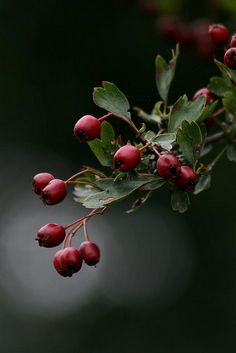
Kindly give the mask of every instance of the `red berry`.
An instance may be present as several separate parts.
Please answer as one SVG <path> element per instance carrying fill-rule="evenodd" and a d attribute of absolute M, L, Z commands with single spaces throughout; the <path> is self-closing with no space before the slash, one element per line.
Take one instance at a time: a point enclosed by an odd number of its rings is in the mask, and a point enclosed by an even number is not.
<path fill-rule="evenodd" d="M 206 98 L 206 104 L 210 103 L 211 102 L 215 99 L 214 95 L 211 93 L 207 87 L 206 87 L 199 89 L 194 95 L 192 99 L 192 100 L 196 100 L 199 96 L 205 96 Z"/>
<path fill-rule="evenodd" d="M 59 179 L 53 179 L 53 180 L 49 182 L 49 183 L 42 191 L 41 198 L 45 204 L 49 205 L 53 205 L 59 203 L 66 197 L 67 193 L 67 187 L 65 182 Z"/>
<path fill-rule="evenodd" d="M 166 15 L 168 16 L 163 16 L 158 19 L 157 24 L 157 29 L 163 37 L 173 40 L 176 40 L 176 27 L 179 23 L 179 22 L 174 16 L 170 16 Z"/>
<path fill-rule="evenodd" d="M 85 241 L 82 243 L 81 244 L 79 249 L 80 255 L 87 265 L 92 266 L 96 265 L 99 262 L 100 258 L 100 250 L 98 246 L 94 243 L 90 241 Z"/>
<path fill-rule="evenodd" d="M 160 156 L 157 161 L 157 170 L 160 176 L 167 179 L 174 179 L 178 177 L 180 170 L 181 164 L 179 160 L 177 159 L 175 155 L 170 153 L 167 153 Z"/>
<path fill-rule="evenodd" d="M 50 181 L 54 179 L 54 176 L 52 174 L 46 173 L 39 173 L 33 177 L 32 185 L 33 187 L 33 191 L 37 194 L 41 194 L 42 190 L 47 186 Z"/>
<path fill-rule="evenodd" d="M 62 243 L 65 237 L 65 228 L 62 226 L 57 224 L 52 223 L 48 224 L 47 224 L 38 230 L 36 241 L 37 240 L 39 244 L 39 246 L 47 247 L 49 248 L 57 246 Z"/>
<path fill-rule="evenodd" d="M 71 277 L 72 275 L 80 270 L 82 265 L 82 259 L 80 255 L 79 250 L 73 247 L 67 247 L 66 249 L 60 250 L 55 254 L 53 263 L 55 268 L 59 274 L 65 277 Z"/>
<path fill-rule="evenodd" d="M 136 147 L 131 145 L 126 145 L 122 147 L 115 153 L 113 161 L 114 159 L 115 168 L 125 172 L 128 171 L 135 169 L 139 164 L 141 160 L 140 150 Z"/>
<path fill-rule="evenodd" d="M 84 116 L 78 120 L 74 127 L 74 134 L 78 139 L 78 140 L 82 142 L 85 141 L 89 141 L 100 137 L 101 125 L 99 120 L 93 116 L 91 115 L 86 115 Z"/>
<path fill-rule="evenodd" d="M 236 49 L 234 46 L 233 48 L 229 48 L 225 53 L 224 57 L 224 61 L 225 65 L 229 67 L 231 69 L 236 69 Z"/>
<path fill-rule="evenodd" d="M 211 38 L 215 44 L 223 46 L 224 45 L 226 45 L 230 37 L 230 34 L 227 28 L 227 27 L 222 24 L 213 24 L 209 26 L 209 33 L 211 37 Z"/>
<path fill-rule="evenodd" d="M 230 46 L 231 47 L 236 47 L 236 34 L 234 34 L 231 39 Z"/>
<path fill-rule="evenodd" d="M 181 166 L 180 173 L 179 177 L 177 178 L 175 182 L 178 187 L 184 190 L 193 190 L 196 184 L 198 178 L 196 174 L 192 169 L 191 167 L 187 166 Z"/>

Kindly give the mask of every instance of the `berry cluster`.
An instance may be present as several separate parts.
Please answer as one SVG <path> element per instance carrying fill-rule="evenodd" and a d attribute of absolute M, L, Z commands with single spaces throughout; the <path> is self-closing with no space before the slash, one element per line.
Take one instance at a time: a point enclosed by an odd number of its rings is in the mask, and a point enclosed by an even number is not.
<path fill-rule="evenodd" d="M 172 105 L 168 105 L 168 95 L 171 83 L 174 77 L 179 50 L 177 45 L 176 51 L 172 51 L 172 57 L 168 64 L 159 54 L 156 59 L 156 79 L 157 89 L 162 100 L 157 102 L 150 115 L 138 107 L 132 108 L 143 121 L 138 129 L 131 117 L 131 108 L 125 95 L 112 83 L 104 81 L 103 86 L 95 88 L 93 96 L 94 102 L 101 108 L 105 109 L 108 113 L 99 118 L 92 115 L 85 115 L 76 122 L 73 132 L 78 141 L 87 143 L 105 170 L 100 171 L 90 167 L 84 167 L 66 180 L 56 179 L 51 173 L 41 173 L 34 176 L 33 181 L 33 190 L 45 205 L 54 205 L 63 201 L 67 194 L 69 185 L 74 184 L 74 200 L 93 210 L 86 215 L 65 226 L 53 223 L 47 224 L 38 231 L 36 239 L 40 246 L 50 248 L 62 244 L 62 249 L 55 254 L 53 263 L 57 272 L 64 277 L 71 276 L 80 270 L 83 262 L 90 266 L 96 265 L 100 259 L 100 250 L 96 243 L 89 240 L 87 229 L 87 222 L 91 217 L 101 214 L 112 204 L 138 191 L 141 195 L 136 200 L 128 212 L 134 211 L 144 203 L 155 190 L 165 186 L 171 191 L 171 205 L 173 210 L 183 213 L 188 209 L 191 195 L 195 195 L 209 188 L 213 168 L 221 156 L 226 152 L 229 161 L 236 161 L 236 114 L 235 110 L 236 92 L 236 79 L 235 72 L 230 69 L 236 69 L 236 36 L 233 35 L 230 43 L 231 47 L 226 51 L 224 59 L 225 65 L 215 59 L 216 64 L 222 73 L 222 77 L 213 77 L 210 81 L 209 85 L 198 90 L 189 101 L 186 95 L 181 97 Z M 209 27 L 209 35 L 214 44 L 226 48 L 230 38 L 230 33 L 224 25 L 214 24 Z M 110 120 L 118 119 L 127 125 L 133 133 L 133 137 L 130 141 L 120 132 L 117 137 Z M 75 235 L 82 227 L 85 239 L 78 248 L 71 245 Z M 213 145 L 219 142 L 224 147 L 210 162 L 204 158 L 214 151 Z M 215 132 L 211 133 L 213 123 Z"/>

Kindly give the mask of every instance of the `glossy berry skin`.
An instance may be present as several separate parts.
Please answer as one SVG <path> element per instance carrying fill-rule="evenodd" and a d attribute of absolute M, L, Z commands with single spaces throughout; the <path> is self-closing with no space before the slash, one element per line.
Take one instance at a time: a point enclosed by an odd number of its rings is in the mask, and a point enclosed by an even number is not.
<path fill-rule="evenodd" d="M 185 190 L 193 190 L 195 187 L 198 178 L 196 174 L 191 167 L 187 166 L 181 166 L 180 173 L 179 177 L 176 179 L 175 183 L 180 189 Z"/>
<path fill-rule="evenodd" d="M 124 172 L 126 172 L 135 169 L 139 164 L 141 160 L 141 157 L 139 149 L 134 146 L 130 145 L 126 145 L 122 147 L 115 153 L 115 154 L 113 159 L 115 167 L 115 169 L 118 169 Z"/>
<path fill-rule="evenodd" d="M 65 182 L 59 179 L 53 179 L 53 180 L 49 182 L 49 183 L 42 191 L 41 198 L 45 205 L 54 205 L 59 203 L 66 197 L 67 193 L 67 187 Z"/>
<path fill-rule="evenodd" d="M 79 250 L 73 247 L 67 247 L 67 248 L 60 250 L 55 254 L 53 263 L 55 268 L 59 274 L 65 277 L 71 277 L 72 275 L 80 270 L 82 265 L 82 259 L 80 255 Z"/>
<path fill-rule="evenodd" d="M 87 265 L 92 266 L 96 265 L 99 262 L 100 258 L 100 250 L 98 246 L 94 243 L 90 241 L 84 241 L 80 246 L 79 251 L 82 258 Z"/>
<path fill-rule="evenodd" d="M 232 47 L 234 48 L 229 48 L 225 53 L 224 57 L 224 61 L 225 65 L 229 67 L 231 69 L 236 69 L 236 47 Z"/>
<path fill-rule="evenodd" d="M 173 179 L 177 178 L 180 172 L 181 164 L 179 160 L 177 159 L 175 155 L 170 153 L 167 153 L 160 156 L 157 161 L 157 170 L 160 176 L 166 179 Z"/>
<path fill-rule="evenodd" d="M 194 94 L 194 95 L 192 99 L 192 100 L 196 100 L 199 96 L 205 96 L 206 98 L 206 104 L 210 103 L 210 102 L 214 101 L 215 97 L 214 96 L 209 90 L 207 87 L 205 87 L 200 89 Z"/>
<path fill-rule="evenodd" d="M 36 194 L 40 195 L 43 189 L 47 186 L 50 181 L 54 179 L 54 176 L 52 174 L 48 173 L 39 173 L 33 177 L 32 186 L 33 186 L 33 190 Z"/>
<path fill-rule="evenodd" d="M 89 141 L 100 137 L 101 128 L 101 124 L 99 120 L 98 119 L 91 115 L 86 115 L 84 116 L 78 120 L 74 127 L 73 131 L 75 136 L 77 137 L 79 141 L 83 142 L 84 141 Z"/>
<path fill-rule="evenodd" d="M 62 243 L 64 239 L 66 234 L 65 229 L 63 226 L 57 224 L 51 223 L 50 224 L 46 224 L 46 225 L 39 229 L 36 240 L 38 241 L 39 245 L 45 247 L 49 248 L 57 246 Z"/>
<path fill-rule="evenodd" d="M 230 34 L 228 30 L 224 25 L 220 24 L 214 24 L 209 26 L 209 34 L 214 43 L 221 46 L 226 45 L 230 37 Z"/>
<path fill-rule="evenodd" d="M 236 34 L 234 34 L 231 38 L 230 45 L 231 49 L 233 47 L 236 47 Z"/>

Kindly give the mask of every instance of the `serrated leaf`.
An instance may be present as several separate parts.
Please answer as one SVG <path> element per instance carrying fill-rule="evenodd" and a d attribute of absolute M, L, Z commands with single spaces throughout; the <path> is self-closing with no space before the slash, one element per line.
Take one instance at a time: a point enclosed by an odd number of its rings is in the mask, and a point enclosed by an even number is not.
<path fill-rule="evenodd" d="M 160 177 L 156 177 L 155 180 L 153 180 L 149 182 L 141 187 L 141 190 L 146 190 L 153 191 L 160 188 L 168 182 L 164 179 Z"/>
<path fill-rule="evenodd" d="M 177 61 L 179 53 L 179 47 L 177 44 L 176 49 L 176 51 L 172 53 L 172 59 L 171 59 L 168 64 L 163 57 L 159 55 L 158 54 L 155 61 L 156 71 L 156 82 L 157 88 L 161 98 L 166 102 L 168 98 L 169 90 L 175 74 L 176 66 Z"/>
<path fill-rule="evenodd" d="M 210 82 L 208 86 L 209 90 L 217 96 L 222 97 L 223 97 L 226 92 L 232 88 L 232 84 L 230 80 L 226 77 L 215 77 L 217 76 L 210 78 Z"/>
<path fill-rule="evenodd" d="M 189 103 L 187 96 L 185 95 L 181 97 L 180 97 L 173 107 L 169 121 L 169 125 L 168 128 L 169 132 L 175 132 L 177 128 L 181 125 L 182 121 L 186 120 L 190 122 L 193 121 L 197 121 L 201 115 L 205 107 L 206 99 L 204 96 L 199 96 L 195 101 L 191 102 L 191 100 Z"/>
<path fill-rule="evenodd" d="M 186 212 L 190 203 L 189 197 L 187 192 L 179 190 L 177 190 L 173 192 L 171 198 L 171 205 L 173 210 L 178 212 L 180 213 L 182 213 Z"/>
<path fill-rule="evenodd" d="M 163 134 L 162 134 L 153 138 L 152 141 L 157 144 L 163 149 L 170 151 L 172 149 L 174 142 L 175 144 L 176 138 L 176 134 L 174 133 L 165 133 Z"/>
<path fill-rule="evenodd" d="M 80 195 L 82 186 L 76 187 L 75 190 L 75 200 L 82 203 L 86 208 L 95 208 L 105 206 L 111 204 L 120 200 L 128 196 L 146 184 L 151 182 L 153 180 L 148 179 L 124 180 L 119 180 L 115 182 L 112 178 L 105 178 L 97 181 L 96 184 L 101 190 L 99 191 L 95 188 L 89 188 L 89 190 L 82 191 L 86 194 L 87 192 L 87 196 L 86 198 L 82 192 Z"/>
<path fill-rule="evenodd" d="M 194 194 L 196 195 L 205 190 L 209 189 L 211 185 L 211 174 L 205 174 L 207 175 L 202 175 L 199 179 L 196 185 L 194 190 Z"/>
<path fill-rule="evenodd" d="M 120 117 L 127 121 L 130 125 L 134 126 L 131 119 L 130 109 L 130 105 L 125 95 L 120 91 L 116 85 L 112 83 L 107 81 L 103 81 L 102 83 L 103 87 L 98 87 L 94 88 L 93 97 L 93 99 L 95 104 L 111 113 Z"/>
<path fill-rule="evenodd" d="M 147 123 L 151 124 L 155 124 L 159 125 L 161 121 L 161 117 L 160 116 L 153 112 L 150 114 L 146 113 L 145 111 L 138 107 L 134 107 L 133 109 L 137 114 L 139 118 L 140 118 Z"/>
<path fill-rule="evenodd" d="M 224 106 L 227 111 L 231 113 L 235 118 L 236 116 L 236 88 L 233 88 L 225 94 L 223 99 L 222 100 Z"/>
<path fill-rule="evenodd" d="M 193 121 L 190 123 L 187 121 L 183 121 L 181 126 L 182 127 L 177 130 L 177 143 L 178 143 L 183 154 L 185 159 L 192 165 L 194 165 L 194 164 L 199 157 L 199 148 L 202 142 L 202 136 L 201 131 L 197 123 Z"/>
<path fill-rule="evenodd" d="M 230 144 L 227 148 L 226 153 L 228 160 L 231 161 L 236 162 L 236 150 L 235 146 L 231 145 Z"/>
<path fill-rule="evenodd" d="M 217 99 L 216 101 L 213 102 L 206 105 L 199 117 L 196 121 L 199 123 L 205 120 L 209 117 L 211 117 L 211 116 L 215 110 L 218 103 Z"/>
<path fill-rule="evenodd" d="M 104 121 L 101 125 L 101 139 L 95 139 L 87 143 L 102 166 L 111 167 L 113 164 L 113 155 L 117 147 L 117 146 L 114 141 L 115 139 L 115 134 L 113 128 L 108 122 Z"/>
<path fill-rule="evenodd" d="M 132 203 L 131 209 L 127 210 L 126 213 L 128 213 L 128 214 L 133 212 L 140 208 L 148 199 L 151 195 L 151 191 L 149 191 L 143 196 L 138 198 L 138 200 L 137 198 L 133 204 Z"/>

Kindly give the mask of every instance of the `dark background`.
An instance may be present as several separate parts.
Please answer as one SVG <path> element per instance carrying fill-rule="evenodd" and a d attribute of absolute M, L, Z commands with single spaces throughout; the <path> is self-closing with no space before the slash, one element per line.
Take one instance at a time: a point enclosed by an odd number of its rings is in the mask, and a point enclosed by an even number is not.
<path fill-rule="evenodd" d="M 127 353 L 230 353 L 235 351 L 236 309 L 236 253 L 234 205 L 236 168 L 234 164 L 222 159 L 214 172 L 212 189 L 194 198 L 190 210 L 184 215 L 179 215 L 170 210 L 168 192 L 158 192 L 137 214 L 128 215 L 123 212 L 130 206 L 127 200 L 89 223 L 90 236 L 102 249 L 102 261 L 96 269 L 84 267 L 79 274 L 70 279 L 61 278 L 52 267 L 53 250 L 39 248 L 34 240 L 38 228 L 49 221 L 67 224 L 86 212 L 69 197 L 59 206 L 44 208 L 31 191 L 31 176 L 42 171 L 48 171 L 60 178 L 66 178 L 77 171 L 83 164 L 98 166 L 87 145 L 81 145 L 72 137 L 72 129 L 78 118 L 87 113 L 103 115 L 92 102 L 93 87 L 100 85 L 103 79 L 113 82 L 128 96 L 130 103 L 150 110 L 158 98 L 154 78 L 154 60 L 157 52 L 168 58 L 172 45 L 158 36 L 154 29 L 154 20 L 140 16 L 136 2 L 88 1 L 20 1 L 2 0 L 0 4 L 0 70 L 1 172 L 0 305 L 0 353 L 42 352 Z M 201 61 L 191 50 L 182 48 L 176 79 L 171 92 L 172 101 L 185 92 L 190 96 L 199 88 L 207 84 L 209 76 L 218 72 L 213 64 Z M 206 6 L 200 14 L 201 3 L 197 2 L 198 15 L 206 16 Z M 192 4 L 188 10 L 194 12 Z"/>

